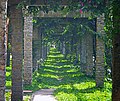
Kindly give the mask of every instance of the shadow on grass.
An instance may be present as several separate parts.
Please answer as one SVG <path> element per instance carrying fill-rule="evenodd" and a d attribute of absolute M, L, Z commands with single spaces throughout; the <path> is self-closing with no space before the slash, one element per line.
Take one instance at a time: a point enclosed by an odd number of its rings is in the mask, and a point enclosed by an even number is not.
<path fill-rule="evenodd" d="M 24 86 L 24 89 L 32 90 L 34 91 L 45 88 L 54 88 L 56 89 L 55 94 L 59 101 L 107 101 L 105 100 L 95 100 L 100 98 L 99 97 L 99 96 L 104 98 L 104 92 L 106 91 L 103 89 L 97 88 L 95 87 L 95 83 L 94 79 L 86 76 L 82 73 L 80 72 L 80 68 L 76 68 L 70 61 L 64 59 L 64 56 L 60 54 L 60 53 L 55 50 L 57 49 L 52 49 L 48 57 L 43 66 L 40 67 L 38 71 L 34 72 L 33 77 L 33 81 L 31 86 Z M 94 95 L 95 97 L 97 93 L 98 94 L 98 90 L 100 92 L 99 94 L 103 94 L 103 95 L 99 95 L 94 99 Z M 87 96 L 89 95 L 87 94 L 91 94 L 90 99 L 92 99 L 93 100 L 88 100 Z M 110 96 L 108 93 L 105 95 L 109 97 L 106 97 L 110 99 Z M 74 97 L 67 97 L 67 94 L 69 94 Z M 110 91 L 111 90 L 107 91 L 110 92 Z"/>

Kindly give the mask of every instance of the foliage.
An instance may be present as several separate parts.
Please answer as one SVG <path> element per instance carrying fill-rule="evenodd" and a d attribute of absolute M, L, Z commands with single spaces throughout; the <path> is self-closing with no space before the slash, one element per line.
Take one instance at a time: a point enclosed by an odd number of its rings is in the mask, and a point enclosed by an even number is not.
<path fill-rule="evenodd" d="M 12 68 L 11 63 L 9 67 L 6 67 L 6 87 L 7 89 L 11 89 L 11 72 Z"/>
<path fill-rule="evenodd" d="M 10 101 L 11 95 L 11 93 L 10 92 L 6 92 L 5 95 L 6 101 Z"/>
<path fill-rule="evenodd" d="M 80 37 L 88 32 L 91 34 L 96 34 L 95 29 L 95 19 L 91 20 L 90 20 L 86 18 L 81 19 L 77 18 L 79 19 L 75 18 L 77 19 L 71 18 L 35 18 L 36 22 L 34 25 L 36 27 L 40 29 L 43 36 L 44 36 L 42 41 L 44 42 L 42 43 L 46 42 L 50 42 L 54 40 L 55 42 L 62 41 L 71 42 L 69 41 L 73 38 L 75 40 L 79 40 Z M 75 44 L 77 43 L 72 43 Z"/>
<path fill-rule="evenodd" d="M 103 88 L 96 88 L 95 85 L 95 80 L 92 78 L 86 76 L 82 73 L 80 72 L 80 68 L 76 68 L 71 62 L 63 58 L 65 57 L 56 50 L 57 49 L 52 48 L 48 57 L 44 64 L 44 65 L 41 66 L 38 71 L 34 72 L 33 77 L 33 81 L 31 86 L 25 86 L 24 89 L 27 89 L 35 91 L 41 89 L 52 88 L 56 89 L 54 93 L 54 95 L 58 100 L 59 101 L 101 101 L 111 101 L 111 92 L 112 86 L 111 88 L 111 83 L 105 82 L 105 87 Z"/>
<path fill-rule="evenodd" d="M 111 36 L 112 34 L 111 33 L 113 30 L 113 18 L 112 20 L 113 16 L 113 9 L 119 9 L 119 0 L 91 0 L 68 0 L 64 1 L 66 2 L 65 4 L 63 0 L 56 1 L 58 0 L 45 0 L 45 1 L 41 3 L 40 2 L 36 5 L 39 5 L 40 6 L 34 6 L 35 3 L 36 4 L 36 1 L 36 0 L 35 1 L 31 0 L 24 0 L 26 1 L 21 3 L 18 5 L 23 5 L 22 7 L 26 8 L 27 9 L 29 13 L 33 13 L 35 15 L 39 13 L 39 11 L 44 11 L 42 12 L 48 13 L 50 11 L 56 11 L 54 12 L 60 11 L 64 14 L 68 13 L 72 11 L 74 12 L 79 11 L 78 17 L 79 16 L 84 12 L 91 12 L 91 16 L 88 17 L 91 18 L 95 18 L 99 16 L 103 13 L 105 13 L 105 31 Z M 115 7 L 114 5 L 114 1 L 116 2 Z M 32 3 L 34 5 L 33 6 L 31 5 Z M 61 5 L 65 5 L 66 6 L 61 6 Z M 118 15 L 120 14 L 115 14 Z"/>

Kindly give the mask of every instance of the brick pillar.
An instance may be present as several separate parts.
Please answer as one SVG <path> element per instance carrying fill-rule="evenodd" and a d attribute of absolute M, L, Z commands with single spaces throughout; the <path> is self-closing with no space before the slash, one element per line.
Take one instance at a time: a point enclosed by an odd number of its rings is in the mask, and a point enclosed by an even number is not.
<path fill-rule="evenodd" d="M 47 57 L 47 47 L 48 47 L 46 42 L 45 47 L 45 60 Z"/>
<path fill-rule="evenodd" d="M 58 41 L 57 48 L 58 46 L 58 51 L 60 51 L 60 41 Z"/>
<path fill-rule="evenodd" d="M 50 49 L 50 45 L 47 45 L 47 56 L 49 53 Z"/>
<path fill-rule="evenodd" d="M 38 43 L 39 41 L 38 46 L 38 58 L 41 62 L 42 52 L 42 34 L 40 29 L 39 28 L 38 37 Z M 41 64 L 42 63 L 39 63 L 39 68 Z"/>
<path fill-rule="evenodd" d="M 7 51 L 6 46 L 6 40 L 5 42 L 6 38 L 5 29 L 5 23 L 6 25 L 5 20 L 6 20 L 5 16 L 7 15 L 6 12 L 7 14 L 6 9 L 7 9 L 6 0 L 0 0 L 0 9 L 1 7 L 0 14 L 0 101 L 5 101 L 5 67 L 6 53 L 6 49 Z"/>
<path fill-rule="evenodd" d="M 81 48 L 80 52 L 81 50 L 80 55 L 80 59 L 81 71 L 84 72 L 85 72 L 86 68 L 86 36 L 84 34 L 81 38 Z"/>
<path fill-rule="evenodd" d="M 113 12 L 113 34 L 112 32 L 113 38 L 113 42 L 111 43 L 113 43 L 112 58 L 112 101 L 120 101 L 120 5 L 119 0 L 114 0 L 112 4 L 113 6 L 112 10 L 113 8 L 112 14 Z"/>
<path fill-rule="evenodd" d="M 62 54 L 62 41 L 60 41 L 59 46 L 59 50 Z"/>
<path fill-rule="evenodd" d="M 78 63 L 79 59 L 79 42 L 76 47 L 76 60 Z"/>
<path fill-rule="evenodd" d="M 41 55 L 41 59 L 44 60 L 44 47 L 42 43 L 41 50 L 42 54 Z"/>
<path fill-rule="evenodd" d="M 22 30 L 23 26 L 22 28 L 23 25 L 22 20 L 23 22 L 22 15 L 22 10 L 20 9 L 16 9 L 16 6 L 10 6 L 10 20 L 12 31 L 12 96 L 11 101 L 22 101 L 23 99 L 23 90 L 22 86 L 23 88 L 22 81 L 22 68 L 23 64 L 22 66 L 23 60 L 23 38 L 22 40 L 23 36 L 23 28 Z"/>
<path fill-rule="evenodd" d="M 66 45 L 64 40 L 62 43 L 63 47 L 62 45 L 62 54 L 65 55 L 66 54 L 65 50 L 66 52 Z"/>
<path fill-rule="evenodd" d="M 42 47 L 42 59 L 45 60 L 46 58 L 46 44 L 43 44 Z"/>
<path fill-rule="evenodd" d="M 104 85 L 105 70 L 104 69 L 104 43 L 102 39 L 100 39 L 97 35 L 96 42 L 96 86 L 99 87 L 103 87 Z M 96 21 L 97 28 L 97 32 L 100 33 L 101 36 L 104 36 L 104 32 L 105 34 L 104 29 L 104 17 L 102 14 L 101 16 L 97 18 L 97 23 Z"/>
<path fill-rule="evenodd" d="M 88 34 L 90 33 L 86 34 L 86 53 L 87 57 L 86 58 L 86 75 L 91 76 L 93 76 L 93 41 L 92 34 Z"/>
<path fill-rule="evenodd" d="M 28 16 L 24 16 L 24 84 L 31 84 L 32 80 L 32 36 L 33 28 L 33 24 L 32 19 L 34 18 L 30 15 L 26 15 Z"/>
<path fill-rule="evenodd" d="M 39 34 L 38 29 L 37 27 L 34 27 L 33 34 L 33 69 L 35 70 L 39 69 L 37 68 L 40 67 L 40 63 L 41 53 L 40 54 L 41 50 L 41 35 Z"/>

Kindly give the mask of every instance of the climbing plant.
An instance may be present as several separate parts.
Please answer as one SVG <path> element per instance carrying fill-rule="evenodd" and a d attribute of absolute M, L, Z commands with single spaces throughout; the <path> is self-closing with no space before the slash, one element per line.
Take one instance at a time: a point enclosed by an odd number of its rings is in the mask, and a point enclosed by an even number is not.
<path fill-rule="evenodd" d="M 120 65 L 117 63 L 120 63 L 120 60 L 117 59 L 120 58 L 119 54 L 120 46 L 120 39 L 119 41 L 120 33 L 120 14 L 120 5 L 119 0 L 66 0 L 66 2 L 63 1 L 65 0 L 59 0 L 59 3 L 58 0 L 45 0 L 40 4 L 42 5 L 37 4 L 40 5 L 36 7 L 32 6 L 28 6 L 27 4 L 27 2 L 23 3 L 25 5 L 27 5 L 27 6 L 23 6 L 28 9 L 28 12 L 35 14 L 36 14 L 40 11 L 38 10 L 42 10 L 46 13 L 47 13 L 52 10 L 56 12 L 56 11 L 60 11 L 64 13 L 62 14 L 66 14 L 70 12 L 71 11 L 76 11 L 78 12 L 76 16 L 81 16 L 79 15 L 86 11 L 90 11 L 91 15 L 88 19 L 95 18 L 103 13 L 105 14 L 105 26 L 104 28 L 107 34 L 105 35 L 107 35 L 106 39 L 108 44 L 107 45 L 111 44 L 110 45 L 113 49 L 113 68 L 113 99 L 117 98 L 115 94 L 117 90 L 117 92 L 120 93 L 120 89 L 119 91 L 118 88 L 120 84 L 120 82 L 118 82 L 120 77 L 120 72 L 119 74 L 120 69 Z M 30 3 L 35 4 L 37 3 L 34 3 L 38 1 L 30 0 Z M 68 31 L 64 30 L 63 34 L 66 34 L 67 36 L 67 33 L 69 30 Z M 63 4 L 65 5 L 63 6 L 59 6 Z M 69 26 L 65 27 L 67 29 L 68 27 Z M 119 95 L 120 94 L 116 95 L 119 96 Z M 71 27 L 70 25 L 69 27 Z M 52 31 L 51 33 L 53 33 Z"/>

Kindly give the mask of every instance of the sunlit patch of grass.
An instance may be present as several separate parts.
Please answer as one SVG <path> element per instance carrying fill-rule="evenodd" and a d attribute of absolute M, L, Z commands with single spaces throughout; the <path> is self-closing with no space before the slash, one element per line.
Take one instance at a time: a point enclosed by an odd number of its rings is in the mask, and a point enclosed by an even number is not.
<path fill-rule="evenodd" d="M 87 82 L 83 82 L 78 84 L 74 84 L 73 87 L 79 90 L 84 89 L 95 87 L 95 83 L 91 81 Z"/>
<path fill-rule="evenodd" d="M 8 66 L 6 67 L 6 85 L 5 85 L 7 90 L 11 89 L 11 86 L 12 86 L 12 82 L 11 82 L 11 70 L 12 70 L 12 62 L 10 61 L 10 66 Z M 6 101 L 10 101 L 10 98 L 11 98 L 11 92 L 10 91 L 5 92 L 5 99 L 6 99 Z M 11 59 L 10 59 L 11 60 Z"/>
<path fill-rule="evenodd" d="M 56 96 L 58 101 L 78 101 L 78 99 L 75 94 L 69 93 L 70 94 L 63 92 L 59 92 Z"/>
<path fill-rule="evenodd" d="M 8 77 L 12 75 L 11 74 L 10 72 L 6 72 L 6 76 Z"/>
<path fill-rule="evenodd" d="M 11 81 L 6 81 L 6 87 L 7 89 L 11 89 Z"/>
<path fill-rule="evenodd" d="M 31 97 L 32 96 L 27 95 L 25 96 L 23 96 L 23 101 L 30 101 Z"/>
<path fill-rule="evenodd" d="M 10 92 L 6 92 L 5 94 L 5 98 L 6 100 L 4 101 L 10 101 L 11 95 L 11 93 Z"/>
<path fill-rule="evenodd" d="M 8 67 L 6 67 L 6 88 L 9 89 L 11 88 L 11 69 L 12 69 L 11 65 Z"/>

